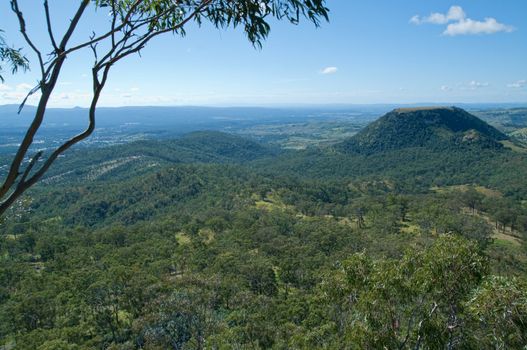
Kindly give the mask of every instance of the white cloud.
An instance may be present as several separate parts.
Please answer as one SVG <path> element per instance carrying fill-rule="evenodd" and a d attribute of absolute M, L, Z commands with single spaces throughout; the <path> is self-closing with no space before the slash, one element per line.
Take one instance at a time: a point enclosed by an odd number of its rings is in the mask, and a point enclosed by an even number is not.
<path fill-rule="evenodd" d="M 66 106 L 89 105 L 91 97 L 91 93 L 79 91 L 75 92 L 66 92 L 54 94 L 51 96 L 50 103 L 51 106 Z"/>
<path fill-rule="evenodd" d="M 140 88 L 138 87 L 133 87 L 129 89 L 131 90 L 129 91 L 136 92 L 140 90 Z"/>
<path fill-rule="evenodd" d="M 418 15 L 413 16 L 410 20 L 410 23 L 418 25 L 426 23 L 441 25 L 449 24 L 443 32 L 444 35 L 452 36 L 463 35 L 492 34 L 500 32 L 511 32 L 516 29 L 512 26 L 500 23 L 494 18 L 488 17 L 481 21 L 468 18 L 461 6 L 451 6 L 449 10 L 446 14 L 438 13 L 433 13 L 428 16 L 422 17 Z"/>
<path fill-rule="evenodd" d="M 518 80 L 518 81 L 508 84 L 507 87 L 512 88 L 522 88 L 526 86 L 527 86 L 527 80 Z"/>
<path fill-rule="evenodd" d="M 449 21 L 461 21 L 465 19 L 466 18 L 466 14 L 462 8 L 463 7 L 457 6 L 451 6 L 447 15 L 448 22 Z"/>
<path fill-rule="evenodd" d="M 467 35 L 488 34 L 492 34 L 500 32 L 505 32 L 509 33 L 514 31 L 514 27 L 497 22 L 497 20 L 493 18 L 485 18 L 485 21 L 477 21 L 469 19 L 464 20 L 454 23 L 449 24 L 443 34 L 448 36 Z"/>
<path fill-rule="evenodd" d="M 466 15 L 461 6 L 451 6 L 446 14 L 440 13 L 435 12 L 430 14 L 429 16 L 423 17 L 416 15 L 410 18 L 410 23 L 417 24 L 429 23 L 436 24 L 446 24 L 453 21 L 461 21 L 465 19 Z"/>
<path fill-rule="evenodd" d="M 16 86 L 16 90 L 19 91 L 27 91 L 31 90 L 34 86 L 26 83 L 21 83 Z"/>
<path fill-rule="evenodd" d="M 454 87 L 449 85 L 442 85 L 440 88 L 441 91 L 448 92 L 456 90 L 457 91 L 477 90 L 478 89 L 489 87 L 491 85 L 487 82 L 483 82 L 474 80 L 467 82 L 461 82 L 457 83 Z"/>
<path fill-rule="evenodd" d="M 327 67 L 323 69 L 322 69 L 320 73 L 323 74 L 327 75 L 330 74 L 335 74 L 338 70 L 338 68 L 337 67 L 329 66 L 331 67 Z"/>
<path fill-rule="evenodd" d="M 484 82 L 472 81 L 468 83 L 469 88 L 473 90 L 489 86 L 489 84 L 488 82 Z"/>
<path fill-rule="evenodd" d="M 20 102 L 26 97 L 28 93 L 33 87 L 32 85 L 25 83 L 21 83 L 13 87 L 9 85 L 5 84 L 0 84 L 0 104 L 5 103 L 9 103 Z M 41 92 L 37 91 L 36 93 L 29 97 L 29 102 L 33 102 L 37 99 Z"/>
<path fill-rule="evenodd" d="M 438 13 L 433 13 L 428 16 L 424 17 L 417 15 L 413 16 L 410 20 L 410 23 L 417 24 L 429 23 L 434 24 L 446 24 L 452 21 L 461 21 L 465 19 L 466 15 L 463 9 L 459 6 L 451 6 L 449 10 L 446 14 Z"/>
<path fill-rule="evenodd" d="M 15 90 L 6 90 L 4 91 L 0 91 L 0 104 L 7 103 L 17 103 L 22 101 L 27 95 L 27 91 Z M 38 99 L 40 96 L 40 92 L 36 92 L 36 93 L 30 96 L 29 95 L 28 102 L 31 103 L 35 103 Z"/>
<path fill-rule="evenodd" d="M 419 15 L 414 15 L 409 21 L 409 23 L 415 24 L 416 25 L 421 24 L 421 19 Z"/>

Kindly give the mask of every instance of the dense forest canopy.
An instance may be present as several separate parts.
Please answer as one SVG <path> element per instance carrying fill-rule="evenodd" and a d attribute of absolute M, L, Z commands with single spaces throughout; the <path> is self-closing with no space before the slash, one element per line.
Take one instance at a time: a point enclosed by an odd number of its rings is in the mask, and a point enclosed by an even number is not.
<path fill-rule="evenodd" d="M 302 150 L 284 149 L 237 135 L 218 132 L 196 132 L 176 139 L 139 141 L 105 148 L 79 149 L 58 161 L 57 166 L 30 195 L 10 209 L 0 228 L 0 346 L 6 349 L 380 349 L 522 349 L 527 343 L 527 209 L 525 205 L 527 161 L 522 144 L 460 110 L 450 108 L 452 119 L 461 115 L 469 125 L 433 142 L 414 143 L 434 134 L 422 127 L 407 128 L 408 138 L 394 141 L 393 130 L 401 127 L 388 115 L 372 125 L 385 131 L 383 145 L 368 153 L 345 145 L 361 145 L 364 139 L 377 137 L 370 126 L 349 139 Z M 458 134 L 477 129 L 482 138 L 460 143 Z M 366 144 L 369 150 L 379 142 Z"/>

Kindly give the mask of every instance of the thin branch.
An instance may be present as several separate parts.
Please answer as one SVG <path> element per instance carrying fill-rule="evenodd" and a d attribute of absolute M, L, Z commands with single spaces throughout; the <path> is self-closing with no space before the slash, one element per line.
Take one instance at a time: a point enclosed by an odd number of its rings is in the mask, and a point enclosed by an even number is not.
<path fill-rule="evenodd" d="M 73 52 L 89 46 L 103 40 L 107 38 L 124 28 L 125 24 L 126 23 L 122 23 L 122 24 L 116 27 L 113 31 L 109 31 L 106 33 L 91 40 L 78 45 L 66 50 L 61 54 L 63 55 L 67 55 Z"/>
<path fill-rule="evenodd" d="M 81 4 L 78 9 L 76 13 L 71 21 L 70 25 L 61 41 L 59 48 L 61 52 L 63 52 L 76 27 L 82 16 L 82 15 L 89 3 L 89 0 L 81 0 Z"/>
<path fill-rule="evenodd" d="M 18 187 L 23 186 L 23 183 L 24 185 L 26 179 L 30 173 L 32 169 L 38 160 L 42 155 L 43 153 L 42 151 L 38 151 L 32 158 L 29 163 L 24 172 L 19 182 Z"/>
<path fill-rule="evenodd" d="M 126 44 L 131 37 L 135 36 L 135 34 L 131 34 L 140 29 L 141 27 L 145 26 L 169 13 L 173 10 L 179 5 L 175 4 L 175 6 L 168 9 L 154 16 L 151 16 L 147 18 L 143 18 L 129 22 L 130 28 L 125 31 L 122 38 L 119 41 L 112 43 L 112 47 L 102 58 L 99 62 L 103 63 L 107 61 L 115 52 L 123 52 L 131 48 L 135 45 L 140 42 L 150 34 L 148 32 L 144 34 L 139 37 L 134 43 L 127 45 Z M 184 24 L 179 23 L 176 27 L 170 28 L 166 31 L 172 31 Z M 195 14 L 193 14 L 187 19 L 191 19 Z M 117 49 L 120 45 L 121 49 Z"/>
<path fill-rule="evenodd" d="M 421 346 L 422 338 L 421 329 L 422 331 L 423 322 L 426 320 L 430 319 L 436 311 L 438 307 L 438 304 L 434 302 L 433 305 L 433 306 L 426 318 L 420 321 L 418 325 L 418 336 L 415 348 L 413 349 L 415 350 L 419 350 Z"/>
<path fill-rule="evenodd" d="M 113 35 L 123 29 L 127 24 L 134 12 L 137 8 L 144 0 L 136 0 L 136 2 L 132 5 L 127 13 L 124 17 L 121 24 L 113 29 L 104 34 L 94 38 L 88 41 L 68 49 L 63 49 L 52 62 L 51 62 L 46 70 L 46 76 L 48 75 L 57 63 L 57 60 L 62 57 L 66 56 L 71 53 L 87 47 L 89 47 Z"/>
<path fill-rule="evenodd" d="M 73 47 L 66 50 L 61 54 L 65 55 L 89 46 L 107 38 L 121 30 L 127 25 L 130 18 L 137 7 L 143 0 L 137 0 L 128 12 L 121 24 L 117 26 L 114 30 L 111 30 L 104 34 L 91 40 Z"/>
<path fill-rule="evenodd" d="M 115 31 L 117 16 L 115 4 L 115 0 L 111 0 L 112 14 L 112 19 L 111 28 L 110 32 L 112 33 L 111 36 L 111 40 L 112 46 L 115 46 Z"/>
<path fill-rule="evenodd" d="M 84 131 L 65 142 L 54 151 L 46 160 L 44 164 L 30 179 L 25 182 L 28 188 L 37 182 L 46 172 L 58 156 L 76 144 L 90 136 L 94 132 L 96 120 L 95 115 L 96 107 L 101 93 L 106 83 L 110 68 L 109 66 L 104 68 L 102 78 L 100 82 L 97 78 L 97 71 L 93 69 L 94 93 L 90 106 L 89 113 L 89 122 L 88 126 Z"/>
<path fill-rule="evenodd" d="M 28 92 L 20 105 L 19 105 L 17 114 L 20 114 L 30 96 L 31 96 L 41 89 L 41 83 L 40 83 L 34 87 Z"/>
<path fill-rule="evenodd" d="M 98 60 L 97 47 L 97 43 L 90 45 L 90 47 L 93 53 L 95 60 L 94 65 L 97 65 Z M 93 33 L 93 36 L 95 36 L 95 33 Z"/>
<path fill-rule="evenodd" d="M 0 214 L 5 212 L 25 191 L 28 188 L 24 188 L 26 183 L 25 180 L 38 160 L 42 155 L 42 151 L 39 151 L 33 156 L 25 170 L 23 174 L 21 179 L 15 189 L 6 200 L 0 203 Z"/>
<path fill-rule="evenodd" d="M 48 34 L 50 38 L 51 42 L 56 53 L 58 54 L 59 50 L 54 37 L 51 24 L 51 21 L 49 9 L 48 0 L 44 0 L 44 6 L 46 19 Z"/>
<path fill-rule="evenodd" d="M 42 76 L 42 80 L 46 79 L 44 62 L 41 53 L 29 37 L 26 30 L 26 25 L 25 20 L 23 14 L 19 9 L 18 0 L 11 0 L 11 7 L 13 11 L 16 15 L 18 19 L 21 33 L 25 40 L 32 49 L 36 54 L 38 59 Z"/>
<path fill-rule="evenodd" d="M 112 46 L 110 50 L 104 55 L 98 63 L 99 67 L 100 66 L 108 60 L 114 54 L 117 49 L 118 46 L 122 46 L 126 45 L 126 43 L 133 35 L 133 30 L 135 30 L 135 26 L 132 29 L 125 31 L 122 38 Z"/>
<path fill-rule="evenodd" d="M 107 65 L 111 65 L 123 58 L 131 54 L 139 52 L 150 40 L 157 36 L 165 33 L 174 31 L 181 28 L 207 7 L 213 0 L 204 0 L 201 5 L 196 8 L 190 15 L 176 25 L 149 34 L 145 34 L 137 40 L 127 46 L 120 49 L 117 55 L 112 58 L 107 62 L 103 64 L 101 59 L 101 66 Z"/>

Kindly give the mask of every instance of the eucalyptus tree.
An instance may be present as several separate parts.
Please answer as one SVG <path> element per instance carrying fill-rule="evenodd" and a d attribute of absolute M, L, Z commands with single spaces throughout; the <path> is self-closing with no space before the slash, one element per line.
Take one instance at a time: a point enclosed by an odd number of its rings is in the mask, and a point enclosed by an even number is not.
<path fill-rule="evenodd" d="M 40 180 L 60 154 L 91 135 L 95 128 L 97 104 L 113 67 L 128 56 L 139 53 L 143 49 L 154 39 L 166 33 L 184 35 L 186 27 L 191 23 L 201 24 L 207 21 L 219 29 L 234 27 L 241 27 L 249 41 L 256 47 L 260 47 L 269 34 L 271 27 L 269 23 L 272 18 L 298 24 L 301 19 L 305 19 L 317 26 L 324 20 L 328 20 L 328 9 L 325 5 L 325 0 L 77 0 L 77 6 L 65 31 L 58 36 L 54 28 L 53 16 L 48 0 L 42 0 L 42 10 L 46 20 L 44 31 L 48 33 L 50 52 L 45 51 L 28 33 L 28 24 L 19 0 L 9 0 L 12 11 L 18 22 L 21 35 L 28 47 L 36 57 L 36 67 L 39 72 L 39 81 L 22 102 L 20 106 L 21 111 L 29 96 L 39 93 L 37 107 L 33 118 L 23 138 L 0 188 L 0 216 L 4 213 L 24 192 Z M 31 154 L 31 148 L 35 135 L 44 121 L 47 107 L 67 59 L 82 50 L 91 50 L 95 61 L 91 68 L 92 92 L 88 112 L 86 129 L 62 143 L 48 154 L 39 151 Z M 73 42 L 72 38 L 79 32 L 79 23 L 86 15 L 90 6 L 109 13 L 107 28 L 94 27 L 92 34 L 83 42 Z M 13 63 L 13 69 L 27 67 L 27 62 L 21 55 L 9 56 L 11 54 L 20 54 L 19 50 L 6 51 L 6 62 Z M 1 48 L 8 47 L 2 43 Z"/>
<path fill-rule="evenodd" d="M 0 29 L 0 83 L 4 83 L 4 79 L 2 74 L 3 70 L 3 65 L 6 64 L 9 66 L 11 73 L 16 73 L 20 69 L 27 70 L 29 67 L 29 63 L 26 57 L 21 54 L 21 49 L 18 49 L 11 47 L 7 44 L 2 36 L 3 31 Z"/>

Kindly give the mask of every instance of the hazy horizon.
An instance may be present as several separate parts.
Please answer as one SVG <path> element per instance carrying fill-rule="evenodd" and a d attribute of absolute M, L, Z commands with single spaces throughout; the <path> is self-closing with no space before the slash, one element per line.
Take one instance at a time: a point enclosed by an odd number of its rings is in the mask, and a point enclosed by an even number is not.
<path fill-rule="evenodd" d="M 312 108 L 317 109 L 322 108 L 346 108 L 369 107 L 385 107 L 410 106 L 433 107 L 450 106 L 487 107 L 491 108 L 499 106 L 514 108 L 515 106 L 520 107 L 527 107 L 527 102 L 516 101 L 506 102 L 454 102 L 387 102 L 365 103 L 315 103 L 311 104 L 307 103 L 285 103 L 253 104 L 249 103 L 245 104 L 228 103 L 224 104 L 163 104 L 159 105 L 149 104 L 109 105 L 103 105 L 98 107 L 98 109 L 139 108 L 250 108 L 275 109 L 304 108 L 308 109 Z M 80 106 L 55 106 L 49 108 L 51 109 L 88 109 L 88 106 Z M 0 107 L 5 107 L 12 106 L 18 108 L 21 104 L 15 103 L 0 104 Z M 26 104 L 23 108 L 36 108 L 37 104 Z"/>

